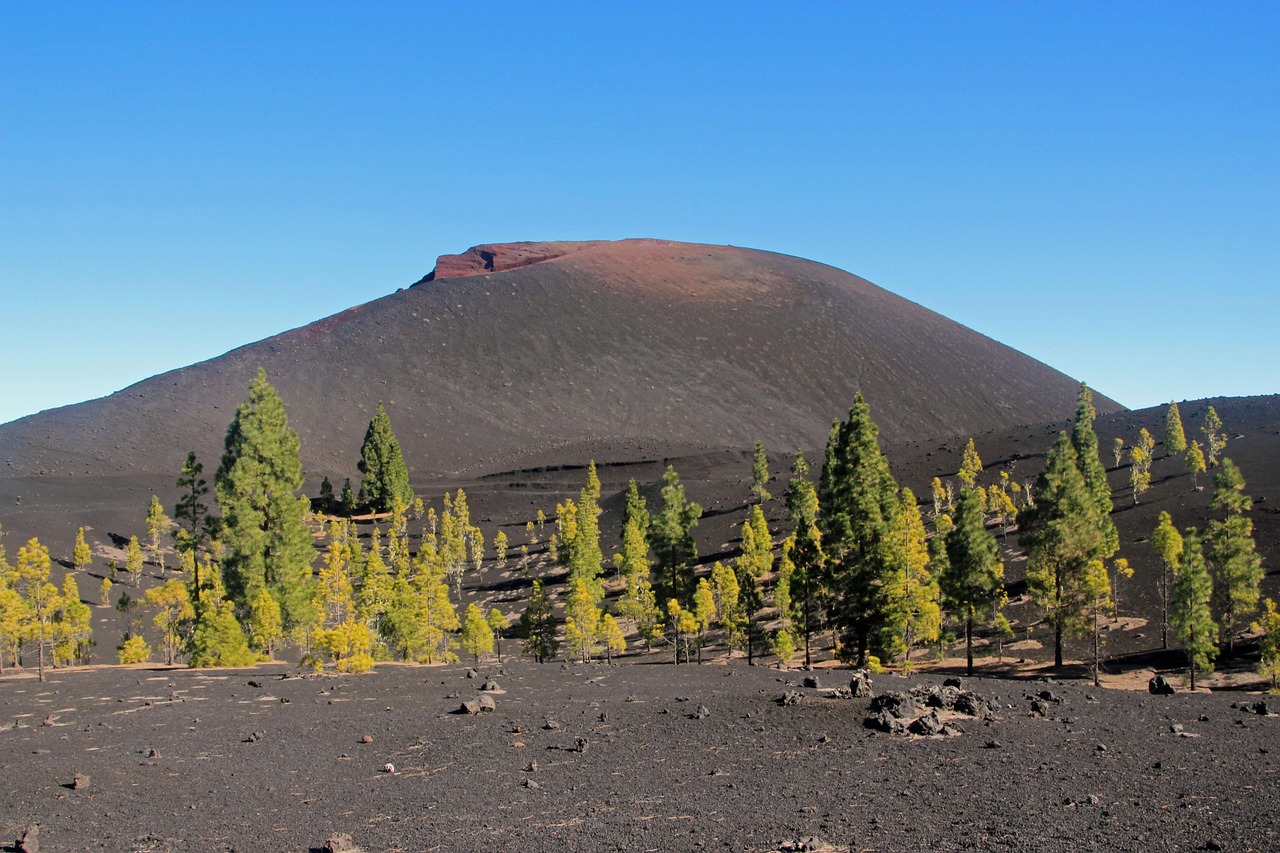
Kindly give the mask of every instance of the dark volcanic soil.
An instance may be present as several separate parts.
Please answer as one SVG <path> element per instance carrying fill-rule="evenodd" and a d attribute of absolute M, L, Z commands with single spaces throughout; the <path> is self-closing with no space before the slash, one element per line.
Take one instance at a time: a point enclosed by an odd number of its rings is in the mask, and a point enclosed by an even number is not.
<path fill-rule="evenodd" d="M 655 657 L 640 665 L 542 666 L 525 662 L 483 668 L 498 679 L 497 712 L 468 717 L 450 714 L 482 684 L 458 667 L 383 666 L 362 677 L 298 677 L 279 665 L 244 671 L 100 670 L 61 672 L 43 686 L 30 679 L 0 681 L 0 718 L 18 725 L 0 733 L 0 760 L 8 770 L 0 787 L 0 840 L 36 822 L 45 850 L 302 850 L 318 848 L 335 832 L 347 832 L 366 850 L 767 850 L 812 835 L 849 850 L 1182 850 L 1275 850 L 1280 843 L 1280 821 L 1274 809 L 1280 744 L 1280 720 L 1231 708 L 1233 701 L 1258 698 L 1220 694 L 1153 696 L 1055 684 L 967 679 L 965 686 L 997 704 L 999 718 L 988 723 L 962 718 L 957 737 L 916 738 L 872 733 L 861 725 L 869 700 L 828 698 L 800 686 L 802 674 L 744 664 L 673 667 Z M 1031 693 L 1052 692 L 1048 718 L 1028 716 Z M 931 680 L 876 676 L 877 692 Z M 847 685 L 847 671 L 821 671 L 822 687 Z M 787 708 L 776 701 L 789 689 L 806 695 Z M 89 775 L 88 787 L 71 788 L 76 773 Z"/>

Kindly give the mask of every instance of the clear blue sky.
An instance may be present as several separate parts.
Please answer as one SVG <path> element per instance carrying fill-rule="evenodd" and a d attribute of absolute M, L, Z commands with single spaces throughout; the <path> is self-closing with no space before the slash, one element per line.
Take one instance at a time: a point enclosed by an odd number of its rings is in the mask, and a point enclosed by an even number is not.
<path fill-rule="evenodd" d="M 0 421 L 97 396 L 388 293 L 428 272 L 436 256 L 490 241 L 650 237 L 757 247 L 812 258 L 856 273 L 1032 355 L 1135 408 L 1179 398 L 1280 392 L 1280 5 L 1273 2 L 753 3 L 166 3 L 0 3 L 0 389 Z"/>

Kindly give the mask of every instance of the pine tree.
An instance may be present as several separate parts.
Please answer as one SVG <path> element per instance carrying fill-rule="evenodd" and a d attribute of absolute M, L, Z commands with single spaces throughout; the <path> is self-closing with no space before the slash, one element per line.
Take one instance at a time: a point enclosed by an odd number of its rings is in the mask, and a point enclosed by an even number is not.
<path fill-rule="evenodd" d="M 120 644 L 117 648 L 119 665 L 128 665 L 148 662 L 152 653 L 152 649 L 141 634 L 128 632 L 124 635 Z"/>
<path fill-rule="evenodd" d="M 1124 439 L 1120 437 L 1116 437 L 1113 441 L 1113 448 L 1114 464 L 1117 468 L 1122 464 L 1125 445 Z"/>
<path fill-rule="evenodd" d="M 1214 407 L 1210 406 L 1206 414 L 1201 429 L 1206 441 L 1208 467 L 1217 467 L 1219 456 L 1225 448 L 1228 439 L 1223 429 L 1223 424 Z"/>
<path fill-rule="evenodd" d="M 144 597 L 145 604 L 157 610 L 153 618 L 153 625 L 161 631 L 164 641 L 166 663 L 172 665 L 180 645 L 181 629 L 194 618 L 195 613 L 190 601 L 190 596 L 186 585 L 177 579 L 172 579 L 148 590 Z"/>
<path fill-rule="evenodd" d="M 326 475 L 321 482 L 317 499 L 317 504 L 320 512 L 327 514 L 333 513 L 338 509 L 337 501 L 331 481 Z"/>
<path fill-rule="evenodd" d="M 493 631 L 479 606 L 472 602 L 467 608 L 463 621 L 460 640 L 462 648 L 465 652 L 472 654 L 474 663 L 478 664 L 481 655 L 493 654 L 494 648 L 494 640 Z"/>
<path fill-rule="evenodd" d="M 1151 476 L 1150 471 L 1154 456 L 1154 439 L 1144 427 L 1140 433 L 1139 442 L 1130 449 L 1130 458 L 1131 462 L 1130 475 L 1134 504 L 1138 505 L 1138 496 L 1149 489 Z"/>
<path fill-rule="evenodd" d="M 941 479 L 935 476 L 931 482 L 931 493 L 933 505 L 933 516 L 935 520 L 942 515 L 942 511 L 947 501 L 947 492 Z"/>
<path fill-rule="evenodd" d="M 79 527 L 73 551 L 73 571 L 81 571 L 87 568 L 92 562 L 92 552 L 85 539 L 84 532 L 84 527 Z"/>
<path fill-rule="evenodd" d="M 339 503 L 339 508 L 342 514 L 348 517 L 354 516 L 358 509 L 358 501 L 349 479 L 344 479 L 344 484 L 340 494 Z"/>
<path fill-rule="evenodd" d="M 975 485 L 977 477 L 983 471 L 983 464 L 976 450 L 974 439 L 969 438 L 963 452 L 961 465 L 957 476 L 966 487 L 972 489 Z"/>
<path fill-rule="evenodd" d="M 621 551 L 613 556 L 614 565 L 630 587 L 633 578 L 643 577 L 647 580 L 650 574 L 650 566 L 648 558 L 648 545 L 637 520 L 629 517 L 623 525 Z"/>
<path fill-rule="evenodd" d="M 752 485 L 751 489 L 753 500 L 758 504 L 762 504 L 770 500 L 772 496 L 766 488 L 769 477 L 767 452 L 763 443 L 757 441 L 754 448 L 752 470 Z"/>
<path fill-rule="evenodd" d="M 784 545 L 787 573 L 784 601 L 780 603 L 775 588 L 775 603 L 781 615 L 785 615 L 794 625 L 802 640 L 806 667 L 811 666 L 813 637 L 823 626 L 822 612 L 824 600 L 822 584 L 825 566 L 825 558 L 821 544 L 821 536 L 815 524 L 811 523 L 796 530 Z"/>
<path fill-rule="evenodd" d="M 1269 598 L 1265 600 L 1265 608 L 1262 618 L 1251 627 L 1253 631 L 1260 634 L 1259 640 L 1260 662 L 1258 674 L 1268 681 L 1273 694 L 1280 686 L 1280 615 L 1273 600 Z"/>
<path fill-rule="evenodd" d="M 110 577 L 104 577 L 99 588 L 101 606 L 109 606 L 110 602 L 110 594 L 111 590 L 114 585 Z"/>
<path fill-rule="evenodd" d="M 746 619 L 742 606 L 740 586 L 734 569 L 718 561 L 712 566 L 711 577 L 711 587 L 714 595 L 717 620 L 725 633 L 726 643 L 730 650 L 743 647 L 746 639 Z"/>
<path fill-rule="evenodd" d="M 865 664 L 869 655 L 884 657 L 883 638 L 901 635 L 905 625 L 894 625 L 889 606 L 889 585 L 895 565 L 890 552 L 889 530 L 899 504 L 898 489 L 878 444 L 878 429 L 871 418 L 868 404 L 859 392 L 846 421 L 834 423 L 828 440 L 818 493 L 821 545 L 826 558 L 825 586 L 831 598 L 830 620 L 841 636 L 841 656 Z"/>
<path fill-rule="evenodd" d="M 1257 611 L 1260 594 L 1260 586 L 1264 573 L 1253 537 L 1253 521 L 1245 514 L 1252 508 L 1252 499 L 1244 493 L 1245 483 L 1238 467 L 1228 458 L 1224 458 L 1214 479 L 1215 489 L 1210 509 L 1222 515 L 1210 521 L 1205 535 L 1206 551 L 1205 556 L 1213 582 L 1212 610 L 1221 634 L 1225 635 L 1229 651 L 1234 652 L 1234 637 L 1249 625 Z"/>
<path fill-rule="evenodd" d="M 393 433 L 389 417 L 382 403 L 378 401 L 375 415 L 369 424 L 361 448 L 358 469 L 364 476 L 361 485 L 361 490 L 372 509 L 377 512 L 389 512 L 394 502 L 399 499 L 406 507 L 413 497 L 409 484 L 409 476 L 398 441 Z"/>
<path fill-rule="evenodd" d="M 193 668 L 222 667 L 239 667 L 251 665 L 255 660 L 243 631 L 235 616 L 233 604 L 225 598 L 225 590 L 219 566 L 207 556 L 195 576 L 200 577 L 204 588 L 196 598 L 193 607 L 195 613 L 189 645 L 188 665 Z"/>
<path fill-rule="evenodd" d="M 771 571 L 773 563 L 772 547 L 773 548 L 772 536 L 768 528 L 767 521 L 760 506 L 755 504 L 749 511 L 741 526 L 742 552 L 739 559 L 744 567 L 758 580 Z"/>
<path fill-rule="evenodd" d="M 1205 564 L 1199 535 L 1195 528 L 1189 528 L 1184 539 L 1184 547 L 1175 581 L 1171 609 L 1171 623 L 1175 636 L 1185 647 L 1190 673 L 1191 689 L 1195 690 L 1196 671 L 1211 672 L 1217 655 L 1218 627 L 1212 616 L 1211 607 L 1213 584 Z"/>
<path fill-rule="evenodd" d="M 131 575 L 132 585 L 135 589 L 139 588 L 141 576 L 144 566 L 144 556 L 137 536 L 131 536 L 126 547 L 126 571 Z"/>
<path fill-rule="evenodd" d="M 77 663 L 83 664 L 88 663 L 89 651 L 92 644 L 91 610 L 81 599 L 76 580 L 73 574 L 69 573 L 64 576 L 59 599 L 59 606 L 54 619 L 54 662 L 66 665 Z"/>
<path fill-rule="evenodd" d="M 745 624 L 745 639 L 749 665 L 754 665 L 756 645 L 763 633 L 757 618 L 763 604 L 759 587 L 750 573 L 735 565 L 734 572 L 738 582 L 742 614 Z"/>
<path fill-rule="evenodd" d="M 508 617 L 501 611 L 496 608 L 492 608 L 486 617 L 486 621 L 493 635 L 496 654 L 500 665 L 502 662 L 501 641 L 503 632 L 508 629 L 510 623 Z"/>
<path fill-rule="evenodd" d="M 1171 592 L 1170 582 L 1177 570 L 1184 545 L 1182 536 L 1174 525 L 1168 512 L 1161 511 L 1157 526 L 1152 537 L 1152 543 L 1161 561 L 1161 575 L 1159 583 L 1161 600 L 1161 649 L 1167 649 Z"/>
<path fill-rule="evenodd" d="M 1163 443 L 1166 455 L 1171 455 L 1185 451 L 1187 447 L 1187 443 L 1184 429 L 1181 419 L 1179 409 L 1176 402 L 1171 401 L 1167 410 L 1165 430 Z"/>
<path fill-rule="evenodd" d="M 634 522 L 643 537 L 648 537 L 651 519 L 645 498 L 640 494 L 636 480 L 631 478 L 624 499 L 624 527 L 627 522 Z"/>
<path fill-rule="evenodd" d="M 207 544 L 216 531 L 217 523 L 209 516 L 208 509 L 203 500 L 208 491 L 208 485 L 202 477 L 203 465 L 198 461 L 195 452 L 188 452 L 176 483 L 182 494 L 174 509 L 174 518 L 179 526 L 175 539 L 179 552 L 195 554 Z M 201 587 L 197 578 L 196 590 L 198 594 Z"/>
<path fill-rule="evenodd" d="M 705 640 L 705 633 L 715 619 L 717 615 L 714 591 L 706 578 L 699 578 L 693 597 L 694 605 L 692 612 L 697 626 L 697 635 L 696 642 L 698 663 L 702 664 L 702 651 Z"/>
<path fill-rule="evenodd" d="M 8 652 L 16 667 L 19 651 L 28 621 L 28 613 L 25 601 L 19 592 L 10 585 L 13 581 L 8 571 L 0 571 L 0 675 L 4 674 L 4 657 Z"/>
<path fill-rule="evenodd" d="M 1045 611 L 1046 618 L 1054 629 L 1055 666 L 1063 666 L 1063 640 L 1066 635 L 1084 631 L 1088 597 L 1086 582 L 1090 562 L 1108 553 L 1097 501 L 1089 491 L 1079 469 L 1073 445 L 1064 432 L 1047 456 L 1045 466 L 1036 483 L 1033 508 L 1023 512 L 1023 543 L 1027 553 L 1027 583 L 1033 601 Z"/>
<path fill-rule="evenodd" d="M 661 630 L 662 614 L 647 572 L 628 575 L 626 590 L 618 602 L 618 610 L 620 615 L 632 621 L 639 636 L 645 642 L 646 650 L 650 650 L 654 642 L 661 639 Z"/>
<path fill-rule="evenodd" d="M 598 604 L 599 600 L 585 578 L 577 577 L 569 581 L 569 588 L 566 599 L 565 641 L 574 654 L 579 655 L 582 663 L 588 663 L 596 645 L 601 613 Z"/>
<path fill-rule="evenodd" d="M 158 568 L 161 576 L 164 577 L 165 567 L 163 549 L 164 538 L 169 531 L 172 523 L 164 511 L 163 506 L 156 495 L 151 495 L 146 522 L 149 547 L 152 561 Z"/>
<path fill-rule="evenodd" d="M 525 639 L 524 650 L 533 655 L 539 664 L 555 659 L 559 644 L 557 639 L 552 604 L 541 580 L 534 580 L 528 604 L 520 620 L 520 632 Z"/>
<path fill-rule="evenodd" d="M 1103 536 L 1102 544 L 1094 555 L 1098 559 L 1109 559 L 1119 549 L 1119 536 L 1111 517 L 1113 506 L 1110 486 L 1106 477 L 1106 472 L 1099 457 L 1098 440 L 1093 426 L 1096 415 L 1092 393 L 1087 384 L 1081 382 L 1076 415 L 1071 435 L 1071 442 L 1076 455 L 1076 463 L 1081 473 L 1087 490 L 1092 497 Z"/>
<path fill-rule="evenodd" d="M 237 608 L 245 613 L 261 588 L 267 587 L 280 605 L 286 630 L 310 623 L 313 613 L 311 603 L 311 564 L 315 551 L 305 520 L 310 501 L 296 494 L 303 482 L 298 435 L 289 425 L 283 404 L 261 368 L 250 384 L 250 400 L 240 405 L 226 435 L 224 454 L 214 482 L 224 527 L 222 543 L 227 549 L 225 563 L 227 588 Z"/>
<path fill-rule="evenodd" d="M 917 643 L 928 644 L 935 642 L 941 629 L 940 591 L 936 577 L 930 571 L 930 553 L 925 528 L 914 493 L 905 487 L 902 491 L 900 510 L 894 526 L 894 534 L 897 539 L 897 550 L 903 562 L 904 601 L 907 613 L 906 628 L 903 644 L 906 661 L 909 665 L 911 648 Z"/>
<path fill-rule="evenodd" d="M 283 624 L 280 606 L 267 589 L 262 587 L 252 602 L 249 615 L 249 637 L 252 648 L 265 655 L 268 660 L 273 658 L 275 647 L 283 639 Z"/>
<path fill-rule="evenodd" d="M 572 541 L 565 540 L 564 545 L 568 555 L 569 579 L 582 578 L 597 601 L 603 596 L 602 575 L 602 565 L 603 557 L 600 544 L 599 523 L 600 484 L 593 461 L 589 464 L 586 483 L 580 493 L 574 516 L 574 535 Z"/>
<path fill-rule="evenodd" d="M 791 475 L 785 497 L 788 516 L 792 523 L 798 526 L 815 524 L 818 510 L 817 492 L 812 482 L 808 479 L 809 467 L 802 451 L 797 451 L 791 470 Z"/>
<path fill-rule="evenodd" d="M 1100 643 L 1100 623 L 1102 614 L 1114 606 L 1110 594 L 1111 586 L 1105 564 L 1102 560 L 1091 560 L 1088 566 L 1085 577 L 1084 585 L 1088 603 L 1088 610 L 1092 623 L 1093 657 L 1091 668 L 1094 686 L 1099 686 L 1099 680 L 1101 660 Z"/>
<path fill-rule="evenodd" d="M 49 582 L 51 563 L 48 549 L 39 542 L 37 538 L 33 538 L 19 550 L 14 570 L 14 586 L 25 602 L 25 622 L 23 633 L 37 643 L 39 681 L 44 682 L 45 647 L 51 639 L 54 616 L 59 606 L 60 597 L 58 588 Z"/>
<path fill-rule="evenodd" d="M 625 638 L 618 624 L 612 615 L 607 613 L 601 618 L 600 631 L 600 641 L 605 651 L 607 663 L 611 664 L 613 655 L 623 653 L 626 647 Z"/>
<path fill-rule="evenodd" d="M 650 544 L 657 558 L 659 575 L 663 580 L 664 592 L 678 600 L 691 601 L 693 590 L 693 565 L 698 552 L 691 532 L 702 516 L 702 507 L 697 503 L 688 500 L 675 468 L 669 465 L 662 479 L 661 493 L 663 505 L 661 511 L 651 519 Z"/>
<path fill-rule="evenodd" d="M 962 489 L 957 508 L 956 519 L 945 540 L 947 559 L 946 566 L 938 581 L 943 605 L 950 615 L 964 625 L 968 674 L 973 675 L 974 662 L 972 641 L 974 628 L 995 622 L 1006 601 L 1003 585 L 1004 568 L 994 536 L 985 527 L 976 489 Z"/>
<path fill-rule="evenodd" d="M 1205 458 L 1198 442 L 1193 441 L 1187 450 L 1185 460 L 1187 469 L 1193 479 L 1193 490 L 1199 491 L 1197 476 L 1200 473 L 1205 473 L 1206 469 Z"/>
<path fill-rule="evenodd" d="M 780 668 L 787 668 L 790 660 L 795 655 L 795 643 L 792 633 L 785 629 L 779 629 L 774 634 L 771 641 L 771 650 L 778 659 Z"/>

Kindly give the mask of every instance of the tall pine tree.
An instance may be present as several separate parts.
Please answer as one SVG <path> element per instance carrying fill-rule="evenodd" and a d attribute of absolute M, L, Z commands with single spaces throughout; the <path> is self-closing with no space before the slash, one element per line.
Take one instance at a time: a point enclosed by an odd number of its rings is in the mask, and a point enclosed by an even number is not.
<path fill-rule="evenodd" d="M 214 482 L 224 527 L 222 542 L 227 550 L 224 566 L 228 592 L 237 609 L 246 615 L 259 590 L 265 586 L 279 602 L 286 630 L 312 621 L 311 573 L 314 545 L 305 521 L 310 501 L 296 493 L 303 483 L 298 434 L 289 426 L 284 406 L 261 367 L 249 387 L 249 400 L 239 406 L 226 434 L 224 454 Z"/>
<path fill-rule="evenodd" d="M 1187 446 L 1184 428 L 1181 419 L 1179 409 L 1176 402 L 1171 401 L 1167 410 L 1164 438 L 1164 448 L 1166 455 L 1171 455 L 1185 451 Z"/>
<path fill-rule="evenodd" d="M 834 423 L 828 439 L 818 493 L 818 523 L 822 550 L 826 557 L 825 584 L 831 596 L 830 620 L 841 634 L 841 657 L 865 663 L 868 655 L 886 656 L 886 640 L 902 636 L 905 626 L 905 610 L 898 621 L 890 611 L 890 583 L 895 565 L 890 553 L 890 527 L 899 507 L 898 489 L 878 442 L 878 429 L 871 417 L 869 406 L 859 392 L 847 420 Z"/>
<path fill-rule="evenodd" d="M 390 420 L 382 403 L 378 401 L 375 415 L 368 426 L 360 452 L 361 458 L 357 468 L 364 475 L 361 485 L 361 491 L 372 510 L 379 512 L 389 512 L 394 505 L 408 506 L 413 497 L 409 482 L 409 477 L 398 440 L 393 433 Z"/>
<path fill-rule="evenodd" d="M 1034 490 L 1034 505 L 1022 513 L 1023 544 L 1027 552 L 1027 582 L 1033 601 L 1042 608 L 1054 631 L 1055 666 L 1063 666 L 1063 637 L 1084 631 L 1089 596 L 1087 588 L 1089 564 L 1106 550 L 1105 527 L 1101 524 L 1098 503 L 1082 476 L 1073 443 L 1063 432 L 1049 453 Z"/>
<path fill-rule="evenodd" d="M 1200 536 L 1195 528 L 1189 528 L 1186 533 L 1172 598 L 1170 620 L 1176 638 L 1185 646 L 1190 673 L 1191 689 L 1195 690 L 1196 672 L 1211 672 L 1216 655 L 1219 632 L 1211 610 L 1213 583 L 1205 565 Z"/>
<path fill-rule="evenodd" d="M 947 562 L 939 580 L 943 606 L 951 617 L 964 625 L 966 643 L 967 673 L 972 676 L 974 667 L 973 644 L 973 629 L 995 621 L 1006 600 L 1003 584 L 1004 568 L 994 536 L 985 527 L 979 491 L 967 487 L 961 491 L 954 522 L 945 539 Z"/>
<path fill-rule="evenodd" d="M 1210 508 L 1222 515 L 1211 520 L 1206 530 L 1206 558 L 1213 581 L 1212 611 L 1230 651 L 1234 651 L 1234 636 L 1249 626 L 1258 609 L 1260 586 L 1264 573 L 1252 534 L 1253 522 L 1246 514 L 1252 508 L 1252 499 L 1244 493 L 1245 482 L 1239 469 L 1231 459 L 1224 458 L 1214 480 L 1214 494 Z"/>
<path fill-rule="evenodd" d="M 1086 383 L 1081 383 L 1076 414 L 1071 435 L 1071 442 L 1076 455 L 1076 463 L 1082 475 L 1086 488 L 1094 502 L 1103 539 L 1094 556 L 1099 559 L 1109 559 L 1119 549 L 1119 534 L 1110 516 L 1113 510 L 1112 494 L 1099 453 L 1098 441 L 1094 426 L 1096 415 L 1092 392 Z"/>

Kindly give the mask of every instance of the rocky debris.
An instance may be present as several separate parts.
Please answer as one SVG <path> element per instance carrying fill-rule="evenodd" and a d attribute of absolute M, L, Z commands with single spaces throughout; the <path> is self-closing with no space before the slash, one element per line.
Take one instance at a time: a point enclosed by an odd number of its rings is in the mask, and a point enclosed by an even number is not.
<path fill-rule="evenodd" d="M 371 744 L 374 742 L 374 738 L 370 735 L 367 734 L 360 737 L 359 742 L 362 744 Z"/>
<path fill-rule="evenodd" d="M 524 768 L 523 767 L 524 772 L 536 772 L 538 769 L 538 763 L 534 760 L 532 760 L 526 764 Z"/>
<path fill-rule="evenodd" d="M 952 676 L 944 678 L 943 682 L 943 686 L 946 687 L 962 688 L 962 680 L 958 677 Z"/>
<path fill-rule="evenodd" d="M 827 698 L 838 699 L 851 699 L 855 697 L 852 690 L 846 687 L 828 688 L 821 694 Z"/>
<path fill-rule="evenodd" d="M 480 711 L 486 713 L 496 711 L 496 703 L 492 696 L 486 694 L 482 694 L 474 701 L 478 706 Z"/>
<path fill-rule="evenodd" d="M 914 688 L 910 693 L 891 691 L 873 696 L 864 724 L 867 728 L 892 734 L 909 733 L 920 736 L 953 735 L 961 734 L 962 730 L 948 720 L 951 715 L 962 715 L 986 720 L 995 718 L 990 703 L 978 695 L 951 685 L 940 687 L 932 685 Z M 927 712 L 919 713 L 924 708 L 929 708 Z"/>
<path fill-rule="evenodd" d="M 381 769 L 381 772 L 388 774 L 394 774 L 396 771 L 395 766 L 391 763 L 387 762 Z"/>
<path fill-rule="evenodd" d="M 816 835 L 811 835 L 780 844 L 772 853 L 846 853 L 850 848 L 833 846 Z"/>
<path fill-rule="evenodd" d="M 261 683 L 255 680 L 250 680 L 247 682 L 247 686 L 260 689 L 262 687 Z"/>
<path fill-rule="evenodd" d="M 1148 681 L 1148 690 L 1151 695 L 1171 695 L 1175 693 L 1175 688 L 1163 675 L 1156 675 Z"/>
<path fill-rule="evenodd" d="M 33 825 L 28 826 L 24 831 L 22 836 L 16 841 L 15 846 L 16 850 L 20 853 L 39 853 L 40 848 L 39 829 L 38 825 Z"/>
<path fill-rule="evenodd" d="M 88 774 L 80 773 L 76 773 L 72 781 L 68 787 L 74 790 L 85 790 L 91 785 L 91 778 Z"/>
<path fill-rule="evenodd" d="M 798 705 L 803 699 L 803 694 L 797 691 L 788 691 L 778 698 L 777 702 L 780 706 L 787 707 Z"/>
<path fill-rule="evenodd" d="M 469 679 L 474 679 L 480 677 L 480 673 L 474 668 L 468 668 L 465 673 L 465 677 Z"/>
<path fill-rule="evenodd" d="M 544 730 L 553 731 L 560 730 L 562 727 L 560 723 L 556 720 L 548 717 L 543 727 Z"/>
<path fill-rule="evenodd" d="M 265 735 L 265 731 L 256 731 L 243 738 L 242 742 L 247 743 L 254 743 L 260 741 Z"/>
<path fill-rule="evenodd" d="M 537 789 L 541 787 L 535 780 L 526 778 L 521 782 L 522 786 L 528 789 Z"/>
<path fill-rule="evenodd" d="M 864 669 L 854 671 L 849 686 L 850 690 L 854 698 L 864 698 L 872 696 L 873 693 L 871 675 L 869 671 Z"/>
<path fill-rule="evenodd" d="M 935 708 L 910 723 L 906 729 L 911 733 L 920 736 L 934 736 L 943 733 L 944 725 Z"/>
<path fill-rule="evenodd" d="M 1032 699 L 1029 714 L 1030 716 L 1041 717 L 1047 717 L 1050 711 L 1050 707 L 1047 701 L 1038 697 Z"/>
<path fill-rule="evenodd" d="M 695 709 L 693 713 L 688 715 L 690 719 L 704 719 L 710 716 L 710 711 L 704 704 L 699 704 Z"/>
<path fill-rule="evenodd" d="M 575 744 L 574 751 L 584 754 L 588 746 L 588 740 L 582 736 L 575 739 Z"/>
<path fill-rule="evenodd" d="M 807 675 L 803 678 L 802 683 L 803 687 L 811 689 L 817 689 L 821 686 L 819 678 L 815 675 Z"/>
<path fill-rule="evenodd" d="M 492 679 L 486 679 L 479 689 L 482 691 L 487 692 L 495 692 L 500 690 L 498 683 Z"/>
<path fill-rule="evenodd" d="M 454 713 L 460 715 L 478 715 L 481 711 L 481 707 L 479 701 L 475 700 L 465 700 Z"/>
<path fill-rule="evenodd" d="M 1063 704 L 1063 698 L 1049 690 L 1041 690 L 1036 694 L 1039 699 L 1055 704 Z"/>
<path fill-rule="evenodd" d="M 329 838 L 321 849 L 325 853 L 363 853 L 362 849 L 356 846 L 351 835 L 346 833 L 334 833 Z"/>

